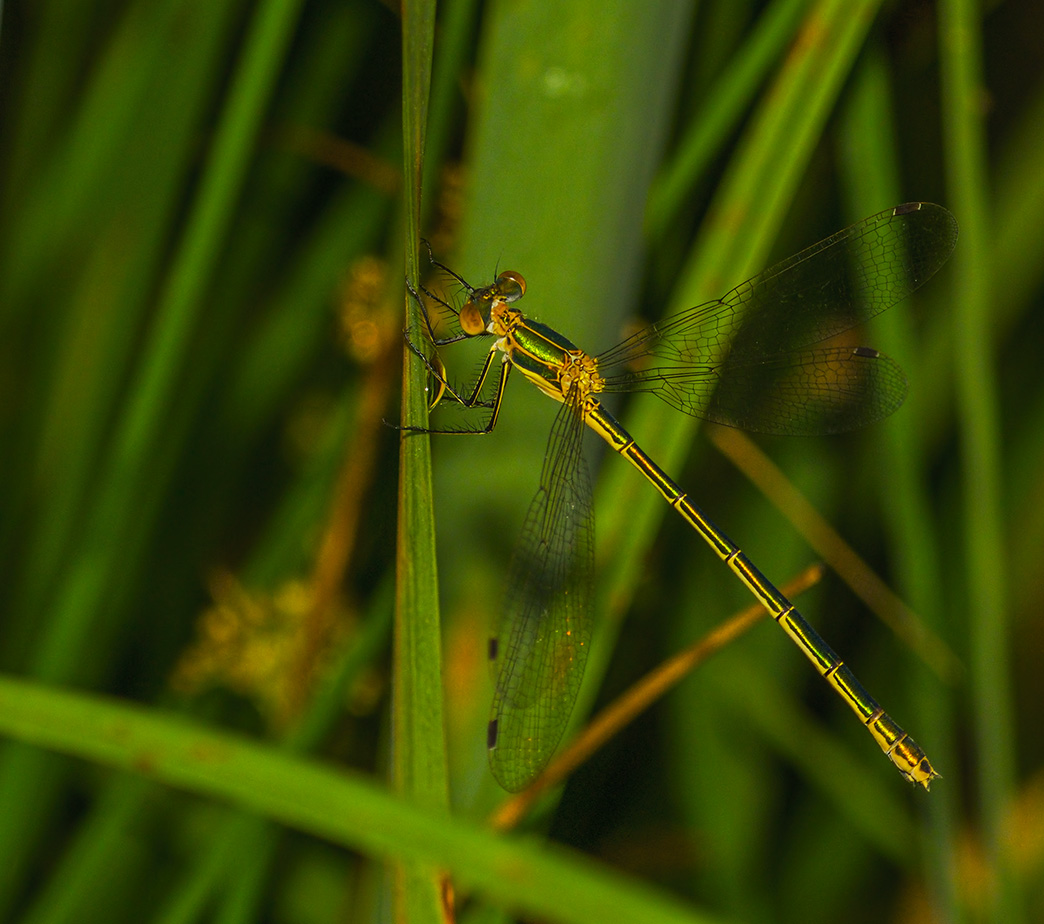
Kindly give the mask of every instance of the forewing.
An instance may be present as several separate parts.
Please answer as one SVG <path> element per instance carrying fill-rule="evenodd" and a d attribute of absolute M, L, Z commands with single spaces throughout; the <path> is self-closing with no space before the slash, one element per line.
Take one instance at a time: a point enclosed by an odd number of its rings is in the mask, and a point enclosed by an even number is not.
<path fill-rule="evenodd" d="M 684 413 L 763 432 L 799 434 L 837 432 L 863 425 L 891 413 L 905 396 L 905 379 L 892 361 L 873 350 L 858 347 L 810 348 L 886 310 L 928 280 L 948 258 L 956 242 L 957 224 L 947 209 L 928 203 L 913 203 L 873 215 L 759 274 L 716 302 L 697 307 L 645 329 L 598 358 L 607 391 L 652 391 Z M 836 384 L 840 392 L 832 398 L 825 393 Z"/>
<path fill-rule="evenodd" d="M 488 733 L 489 761 L 494 776 L 503 787 L 512 792 L 521 790 L 544 768 L 564 734 L 581 683 L 591 632 L 590 618 L 593 568 L 593 522 L 590 482 L 582 450 L 584 423 L 578 408 L 572 401 L 564 403 L 555 419 L 537 493 L 530 506 L 510 569 L 505 603 L 489 644 L 495 688 Z"/>

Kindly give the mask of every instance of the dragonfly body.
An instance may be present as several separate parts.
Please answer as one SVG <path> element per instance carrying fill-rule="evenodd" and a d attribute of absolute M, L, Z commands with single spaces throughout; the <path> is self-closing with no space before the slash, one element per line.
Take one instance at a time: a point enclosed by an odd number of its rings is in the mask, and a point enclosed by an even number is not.
<path fill-rule="evenodd" d="M 527 318 L 515 303 L 525 294 L 525 280 L 515 272 L 501 273 L 492 285 L 472 290 L 457 315 L 462 334 L 433 343 L 439 346 L 472 336 L 493 336 L 495 340 L 470 395 L 452 389 L 437 365 L 410 341 L 441 386 L 436 402 L 445 396 L 470 409 L 488 409 L 484 433 L 494 428 L 512 367 L 562 406 L 555 420 L 536 496 L 530 506 L 510 571 L 505 605 L 489 641 L 495 689 L 487 737 L 490 765 L 499 783 L 512 792 L 525 787 L 543 769 L 561 739 L 577 696 L 591 636 L 590 614 L 593 584 L 593 522 L 589 484 L 582 451 L 582 434 L 588 426 L 641 472 L 739 578 L 856 714 L 904 778 L 927 788 L 937 774 L 921 747 L 888 715 L 786 597 L 768 581 L 741 550 L 636 443 L 599 401 L 600 392 L 649 390 L 693 416 L 774 432 L 833 432 L 875 420 L 895 410 L 905 393 L 905 381 L 894 363 L 868 347 L 820 347 L 819 342 L 890 306 L 933 274 L 953 249 L 957 227 L 951 215 L 939 206 L 915 202 L 871 217 L 759 275 L 720 299 L 648 328 L 598 357 L 589 355 L 548 325 Z M 493 398 L 480 401 L 496 356 L 502 360 Z M 828 310 L 838 300 L 849 313 L 835 320 Z M 767 397 L 760 410 L 748 403 L 755 389 Z M 665 366 L 641 366 L 647 356 L 667 361 Z M 739 316 L 745 311 L 751 316 L 746 328 Z M 777 325 L 776 308 L 786 315 Z"/>
<path fill-rule="evenodd" d="M 921 747 L 883 710 L 848 668 L 784 595 L 762 575 L 746 554 L 721 531 L 672 479 L 663 472 L 597 400 L 589 397 L 585 417 L 587 424 L 615 450 L 626 458 L 650 481 L 670 504 L 703 538 L 752 593 L 865 725 L 884 752 L 907 780 L 927 787 L 937 774 Z"/>

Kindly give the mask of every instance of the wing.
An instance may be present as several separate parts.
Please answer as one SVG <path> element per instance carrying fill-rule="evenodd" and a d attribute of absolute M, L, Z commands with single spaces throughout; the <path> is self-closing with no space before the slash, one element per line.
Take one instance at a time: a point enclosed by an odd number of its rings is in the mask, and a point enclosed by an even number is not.
<path fill-rule="evenodd" d="M 831 348 L 813 347 L 879 314 L 917 289 L 938 270 L 953 250 L 958 232 L 955 220 L 945 208 L 928 203 L 911 203 L 871 216 L 753 277 L 719 300 L 696 307 L 647 328 L 597 358 L 608 391 L 651 391 L 687 414 L 762 432 L 801 434 L 837 432 L 864 425 L 889 414 L 901 404 L 906 392 L 905 378 L 894 362 L 876 351 L 854 345 Z"/>
<path fill-rule="evenodd" d="M 489 641 L 495 688 L 488 733 L 489 762 L 494 776 L 505 789 L 514 792 L 523 789 L 546 765 L 564 733 L 580 687 L 591 635 L 590 613 L 593 584 L 593 518 L 589 477 L 582 450 L 584 423 L 576 402 L 564 402 L 553 425 L 538 491 L 529 508 L 510 569 L 506 597 L 500 618 Z"/>

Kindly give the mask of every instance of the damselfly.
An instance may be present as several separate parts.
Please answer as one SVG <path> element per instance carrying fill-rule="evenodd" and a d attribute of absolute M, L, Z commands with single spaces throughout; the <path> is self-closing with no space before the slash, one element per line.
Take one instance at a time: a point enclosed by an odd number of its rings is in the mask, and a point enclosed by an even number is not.
<path fill-rule="evenodd" d="M 590 640 L 594 558 L 591 489 L 581 446 L 585 424 L 633 464 L 727 564 L 856 714 L 903 777 L 927 788 L 937 774 L 921 747 L 882 709 L 824 640 L 748 558 L 640 448 L 597 398 L 600 393 L 651 391 L 684 414 L 761 433 L 806 435 L 843 432 L 879 420 L 897 409 L 906 395 L 906 380 L 895 362 L 871 348 L 827 344 L 828 340 L 887 309 L 922 285 L 946 260 L 956 244 L 957 224 L 948 210 L 930 203 L 908 203 L 869 217 L 757 275 L 720 298 L 649 326 L 598 356 L 587 354 L 553 329 L 524 315 L 516 305 L 526 291 L 525 279 L 515 271 L 501 272 L 492 285 L 475 289 L 443 265 L 468 294 L 459 310 L 425 290 L 455 321 L 455 333 L 438 339 L 421 294 L 415 291 L 435 348 L 473 337 L 495 338 L 474 386 L 457 391 L 449 382 L 437 352 L 431 357 L 407 334 L 410 349 L 424 361 L 438 388 L 433 407 L 442 400 L 486 413 L 480 429 L 425 432 L 491 432 L 496 424 L 510 372 L 513 368 L 562 406 L 554 422 L 536 496 L 530 506 L 510 569 L 505 601 L 488 643 L 496 683 L 487 738 L 491 772 L 507 791 L 520 791 L 545 767 L 563 735 L 580 686 Z M 491 399 L 482 397 L 497 356 L 501 359 Z"/>

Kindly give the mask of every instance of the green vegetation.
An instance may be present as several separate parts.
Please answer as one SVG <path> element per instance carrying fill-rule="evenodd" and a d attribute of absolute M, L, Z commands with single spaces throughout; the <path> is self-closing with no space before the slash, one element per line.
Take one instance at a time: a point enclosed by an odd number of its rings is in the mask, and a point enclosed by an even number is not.
<path fill-rule="evenodd" d="M 403 20 L 377 0 L 71 3 L 5 4 L 0 71 L 0 920 L 33 922 L 304 922 L 436 919 L 451 893 L 464 920 L 507 912 L 547 921 L 1033 921 L 1044 917 L 1039 655 L 1044 521 L 1044 389 L 1040 375 L 1044 157 L 1039 5 L 1013 0 L 977 21 L 965 0 L 903 5 L 864 0 L 439 3 L 431 43 L 431 3 L 407 3 Z M 483 439 L 433 438 L 400 436 L 383 422 L 424 416 L 423 374 L 413 362 L 400 406 L 405 273 L 436 286 L 416 237 L 476 285 L 509 268 L 526 275 L 526 311 L 595 353 L 620 340 L 633 325 L 717 297 L 761 268 L 864 216 L 913 198 L 941 202 L 962 224 L 955 257 L 924 289 L 859 334 L 900 361 L 911 383 L 907 405 L 885 422 L 843 438 L 758 439 L 759 445 L 903 602 L 870 606 L 832 570 L 799 604 L 887 709 L 917 738 L 943 776 L 928 794 L 909 788 L 777 630 L 760 626 L 707 662 L 526 817 L 527 837 L 490 833 L 485 819 L 505 798 L 487 771 L 484 741 L 491 692 L 484 645 L 556 407 L 523 383 L 511 383 L 497 432 Z M 598 621 L 576 722 L 748 602 L 742 587 L 631 468 L 591 446 L 597 519 Z M 827 553 L 801 536 L 794 502 L 775 506 L 712 447 L 713 433 L 646 394 L 612 407 L 649 452 L 778 584 Z M 461 344 L 443 355 L 455 380 L 473 373 L 482 353 Z"/>

